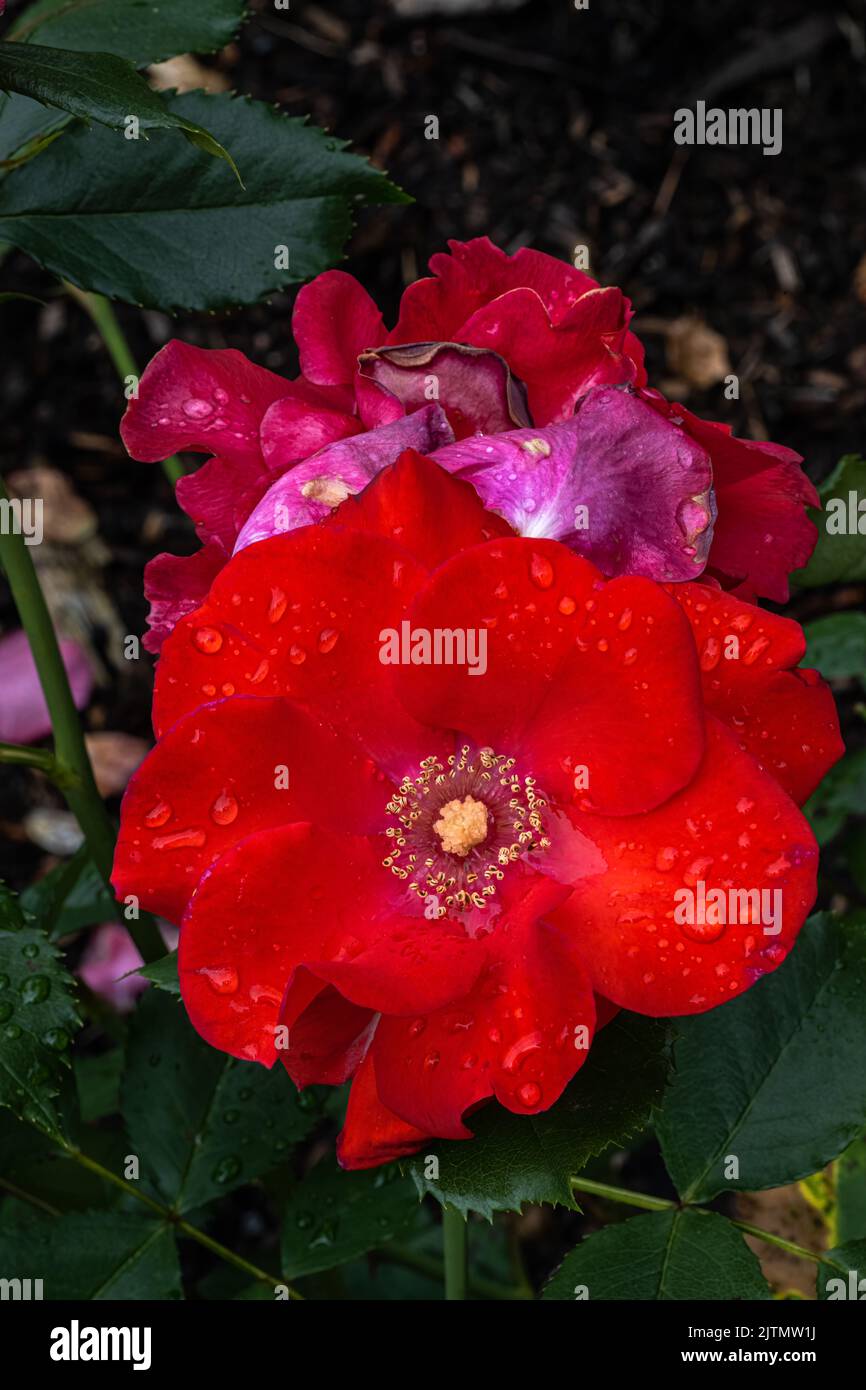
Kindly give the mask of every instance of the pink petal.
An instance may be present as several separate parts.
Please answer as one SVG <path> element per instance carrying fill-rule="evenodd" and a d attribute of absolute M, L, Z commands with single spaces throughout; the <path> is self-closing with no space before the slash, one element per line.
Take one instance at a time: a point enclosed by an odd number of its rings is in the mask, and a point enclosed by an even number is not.
<path fill-rule="evenodd" d="M 524 387 L 513 378 L 506 362 L 495 353 L 458 344 L 435 342 L 385 348 L 362 353 L 359 363 L 361 378 L 373 381 L 381 390 L 396 397 L 407 411 L 417 410 L 434 399 L 442 406 L 458 439 L 476 433 L 490 434 L 530 424 Z"/>
<path fill-rule="evenodd" d="M 630 392 L 607 386 L 590 391 L 571 420 L 536 430 L 521 430 L 457 441 L 434 454 L 436 462 L 474 485 L 485 506 L 501 515 L 522 535 L 558 539 L 596 564 L 606 575 L 639 574 L 658 579 L 694 579 L 705 565 L 713 530 L 712 475 L 707 454 L 680 429 L 659 419 L 646 403 Z"/>
<path fill-rule="evenodd" d="M 51 720 L 29 643 L 25 631 L 17 630 L 0 639 L 0 678 L 3 693 L 0 705 L 0 740 L 15 743 L 31 743 L 51 734 Z M 61 638 L 59 645 L 77 709 L 85 708 L 89 700 L 93 684 L 93 675 L 88 658 L 83 648 L 73 639 Z"/>
<path fill-rule="evenodd" d="M 272 486 L 255 508 L 238 536 L 235 551 L 241 550 L 254 542 L 319 521 L 348 496 L 359 493 L 383 467 L 393 462 L 409 447 L 427 455 L 454 438 L 443 411 L 438 405 L 427 405 L 422 409 L 381 428 L 333 444 L 290 470 Z"/>
<path fill-rule="evenodd" d="M 216 542 L 210 542 L 191 556 L 177 556 L 167 553 L 158 555 L 146 565 L 144 573 L 144 594 L 150 605 L 149 630 L 143 639 L 143 645 L 149 652 L 159 652 L 163 642 L 179 620 L 199 607 L 206 598 L 213 580 L 226 563 L 228 556 Z"/>
<path fill-rule="evenodd" d="M 312 382 L 324 385 L 335 385 L 351 382 L 355 373 L 358 355 L 364 350 L 377 347 L 384 341 L 385 331 L 380 312 L 372 299 L 354 277 L 340 270 L 330 270 L 319 276 L 299 291 L 295 304 L 292 324 L 303 374 Z"/>
<path fill-rule="evenodd" d="M 131 400 L 121 424 L 121 435 L 130 456 L 146 463 L 161 460 L 178 450 L 219 454 L 231 460 L 249 460 L 259 457 L 259 424 L 270 403 L 288 393 L 289 382 L 254 364 L 236 349 L 204 350 L 173 339 L 155 355 L 140 379 L 138 398 Z"/>

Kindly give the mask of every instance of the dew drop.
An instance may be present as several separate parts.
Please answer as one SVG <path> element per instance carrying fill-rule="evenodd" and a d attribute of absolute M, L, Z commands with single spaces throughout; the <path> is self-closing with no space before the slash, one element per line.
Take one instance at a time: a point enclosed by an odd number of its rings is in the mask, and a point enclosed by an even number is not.
<path fill-rule="evenodd" d="M 548 558 L 534 551 L 530 559 L 530 577 L 534 585 L 541 590 L 549 589 L 554 581 L 554 567 Z"/>
<path fill-rule="evenodd" d="M 215 627 L 208 626 L 197 629 L 194 633 L 192 640 L 195 647 L 204 654 L 214 654 L 220 650 L 223 644 L 222 634 Z"/>
<path fill-rule="evenodd" d="M 670 871 L 678 856 L 678 851 L 673 846 L 668 846 L 659 850 L 656 856 L 655 861 L 656 868 L 662 872 Z"/>
<path fill-rule="evenodd" d="M 318 649 L 320 653 L 327 654 L 333 649 L 339 638 L 339 631 L 333 628 L 326 628 L 320 632 L 318 640 Z"/>
<path fill-rule="evenodd" d="M 571 596 L 563 596 L 560 600 L 558 606 L 559 612 L 567 616 L 573 614 L 576 608 L 576 602 Z"/>
<path fill-rule="evenodd" d="M 699 944 L 708 944 L 717 940 L 724 934 L 726 927 L 724 923 L 687 923 L 679 924 L 680 931 L 691 940 Z"/>
<path fill-rule="evenodd" d="M 50 992 L 50 982 L 45 975 L 34 975 L 25 980 L 22 984 L 20 990 L 21 999 L 24 1004 L 31 1004 L 43 1002 Z"/>
<path fill-rule="evenodd" d="M 175 832 L 168 835 L 155 837 L 152 843 L 153 849 L 170 849 L 200 848 L 204 845 L 206 837 L 203 831 L 196 829 L 189 829 Z"/>
<path fill-rule="evenodd" d="M 424 1066 L 429 1069 L 435 1068 L 440 1063 L 440 1055 L 437 1051 L 432 1051 L 427 1054 L 424 1060 Z"/>
<path fill-rule="evenodd" d="M 158 801 L 144 817 L 144 824 L 149 828 L 155 829 L 160 827 L 168 821 L 172 813 L 172 809 L 168 802 L 162 801 Z"/>
<path fill-rule="evenodd" d="M 518 1096 L 520 1101 L 525 1107 L 530 1108 L 535 1106 L 539 1103 L 542 1094 L 541 1089 L 535 1082 L 528 1082 L 519 1089 Z"/>
<path fill-rule="evenodd" d="M 232 966 L 216 966 L 214 967 L 201 967 L 195 972 L 205 977 L 205 978 L 216 993 L 222 995 L 233 994 L 238 990 L 239 980 L 237 971 Z"/>
<path fill-rule="evenodd" d="M 272 588 L 270 602 L 268 612 L 268 621 L 273 624 L 279 622 L 284 615 L 288 602 L 286 595 L 280 588 Z"/>
<path fill-rule="evenodd" d="M 225 826 L 230 824 L 237 818 L 239 807 L 236 798 L 224 789 L 214 802 L 210 810 L 211 819 L 218 825 Z"/>
<path fill-rule="evenodd" d="M 183 404 L 182 408 L 184 413 L 188 418 L 198 421 L 206 419 L 213 414 L 214 409 L 213 405 L 209 402 L 200 398 L 190 398 Z"/>
<path fill-rule="evenodd" d="M 306 649 L 294 643 L 289 650 L 289 658 L 293 665 L 299 665 L 303 664 L 307 656 Z"/>
<path fill-rule="evenodd" d="M 237 1156 L 231 1155 L 225 1157 L 217 1164 L 212 1173 L 212 1180 L 219 1185 L 224 1185 L 234 1180 L 241 1173 L 241 1162 Z"/>

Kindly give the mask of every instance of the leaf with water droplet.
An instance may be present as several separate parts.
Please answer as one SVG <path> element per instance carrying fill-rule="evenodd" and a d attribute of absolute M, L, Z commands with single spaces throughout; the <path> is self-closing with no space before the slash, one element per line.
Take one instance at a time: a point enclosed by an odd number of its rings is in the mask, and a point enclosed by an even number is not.
<path fill-rule="evenodd" d="M 316 1123 L 316 1115 L 302 1109 L 293 1085 L 281 1065 L 269 1071 L 254 1063 L 237 1060 L 208 1046 L 194 1031 L 182 1007 L 166 992 L 148 991 L 142 998 L 131 1024 L 120 1102 L 133 1150 L 142 1156 L 142 1187 L 185 1213 L 287 1161 L 291 1146 L 305 1137 Z M 275 1154 L 275 1140 L 286 1144 L 282 1154 Z"/>
<path fill-rule="evenodd" d="M 323 1160 L 290 1192 L 284 1208 L 282 1247 L 282 1271 L 287 1278 L 293 1278 L 338 1266 L 355 1259 L 399 1234 L 403 1236 L 415 1222 L 419 1209 L 418 1195 L 410 1178 L 401 1176 L 396 1166 L 351 1172 L 341 1171 L 331 1160 Z"/>
<path fill-rule="evenodd" d="M 16 1115 L 50 1134 L 65 1134 L 65 1123 L 55 1102 L 69 1064 L 69 1042 L 80 1026 L 72 996 L 73 980 L 64 968 L 59 951 L 52 945 L 43 931 L 26 920 L 19 902 L 5 887 L 0 886 L 0 971 L 5 983 L 0 999 L 0 1107 L 7 1107 Z"/>

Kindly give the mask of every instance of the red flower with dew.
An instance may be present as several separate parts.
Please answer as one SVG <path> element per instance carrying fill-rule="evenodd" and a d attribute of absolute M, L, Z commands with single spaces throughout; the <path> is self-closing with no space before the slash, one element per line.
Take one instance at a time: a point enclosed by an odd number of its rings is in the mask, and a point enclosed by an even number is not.
<path fill-rule="evenodd" d="M 145 372 L 121 428 L 131 456 L 153 462 L 181 449 L 214 455 L 177 485 L 177 499 L 193 520 L 204 547 L 191 557 L 159 555 L 146 570 L 145 586 L 151 605 L 150 649 L 156 651 L 176 621 L 203 602 L 211 582 L 233 552 L 249 543 L 320 519 L 411 446 L 472 483 L 487 506 L 523 535 L 560 539 L 607 574 L 638 573 L 662 580 L 696 579 L 705 568 L 726 587 L 741 586 L 745 595 L 785 599 L 789 572 L 807 561 L 817 533 L 804 508 L 818 499 L 791 450 L 738 439 L 646 389 L 642 347 L 629 329 L 630 303 L 620 292 L 549 256 L 525 248 L 510 257 L 483 237 L 431 258 L 432 276 L 406 288 L 395 328 L 389 333 L 375 304 L 357 280 L 342 271 L 328 271 L 299 292 L 292 319 L 303 374 L 292 382 L 256 366 L 235 350 L 203 350 L 175 341 L 160 350 Z"/>
<path fill-rule="evenodd" d="M 181 924 L 178 972 L 193 1026 L 217 1049 L 270 1066 L 281 1060 L 297 1084 L 354 1082 L 338 1154 L 345 1167 L 366 1167 L 418 1149 L 431 1136 L 468 1139 L 467 1116 L 491 1097 L 517 1114 L 534 1114 L 552 1105 L 583 1062 L 594 1030 L 617 1005 L 649 1015 L 701 1013 L 739 994 L 785 959 L 814 899 L 817 848 L 798 806 L 842 751 L 833 701 L 816 673 L 795 669 L 805 650 L 801 628 L 709 585 L 606 577 L 561 542 L 515 536 L 468 485 L 411 451 L 321 522 L 248 547 L 226 564 L 199 610 L 180 620 L 164 644 L 154 693 L 157 744 L 126 791 L 113 880 L 116 891 Z M 773 925 L 752 906 L 729 922 L 677 922 L 678 894 L 718 889 L 777 892 Z M 463 633 L 450 665 L 435 655 Z"/>

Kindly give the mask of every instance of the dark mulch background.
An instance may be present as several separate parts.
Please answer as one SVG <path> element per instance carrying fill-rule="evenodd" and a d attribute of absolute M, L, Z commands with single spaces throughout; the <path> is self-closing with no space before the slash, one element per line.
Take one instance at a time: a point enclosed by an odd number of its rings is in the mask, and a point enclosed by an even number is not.
<path fill-rule="evenodd" d="M 866 55 L 860 2 L 815 5 L 807 0 L 596 0 L 577 13 L 569 0 L 534 0 L 509 13 L 400 19 L 386 3 L 293 4 L 288 12 L 253 0 L 254 14 L 236 45 L 206 64 L 225 74 L 232 86 L 312 118 L 365 151 L 417 200 L 413 206 L 366 214 L 346 261 L 392 319 L 402 288 L 450 238 L 486 234 L 510 252 L 528 244 L 570 260 L 575 244 L 589 245 L 593 273 L 632 296 L 653 382 L 664 386 L 675 374 L 665 350 L 665 326 L 682 315 L 697 315 L 721 335 L 742 388 L 740 401 L 725 401 L 721 385 L 688 394 L 688 406 L 754 437 L 771 438 L 800 450 L 814 480 L 823 477 L 842 454 L 864 448 L 866 249 Z M 103 577 L 127 633 L 143 631 L 142 567 L 157 550 L 192 550 L 193 537 L 159 468 L 128 462 L 116 436 L 123 403 L 112 365 L 85 317 L 35 265 L 15 252 L 0 265 L 0 289 L 16 288 L 50 300 L 45 310 L 13 302 L 2 306 L 4 364 L 0 380 L 3 470 L 46 464 L 65 471 L 96 512 L 109 556 Z M 211 347 L 234 346 L 276 371 L 297 371 L 290 333 L 291 294 L 265 305 L 215 317 L 168 317 L 122 308 L 119 313 L 140 365 L 171 335 Z M 752 147 L 680 149 L 672 140 L 673 112 L 701 98 L 714 105 L 782 108 L 783 152 L 771 158 Z M 149 678 L 121 670 L 97 693 L 88 716 L 92 726 L 148 734 Z M 14 832 L 0 870 L 17 887 L 45 866 L 42 852 Z M 30 774 L 7 774 L 0 795 L 0 825 L 13 832 L 32 796 Z M 800 617 L 862 601 L 862 590 L 797 600 Z M 572 1217 L 553 1236 L 541 1229 L 533 1249 L 540 1269 L 551 1267 Z M 631 1178 L 661 1190 L 651 1151 Z M 423 138 L 427 115 L 440 118 L 439 141 Z M 15 624 L 7 595 L 0 597 L 0 624 Z"/>

